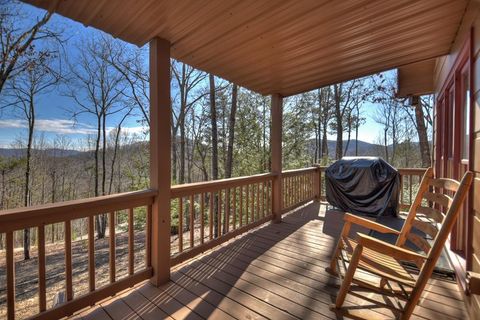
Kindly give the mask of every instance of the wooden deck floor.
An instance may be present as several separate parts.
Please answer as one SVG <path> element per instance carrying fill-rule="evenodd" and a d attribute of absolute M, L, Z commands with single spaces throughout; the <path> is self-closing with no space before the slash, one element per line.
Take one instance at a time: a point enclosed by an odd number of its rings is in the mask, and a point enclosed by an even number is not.
<path fill-rule="evenodd" d="M 336 236 L 341 228 L 336 218 L 332 224 L 323 205 L 312 203 L 286 216 L 281 224 L 270 224 L 249 233 L 172 271 L 172 281 L 160 288 L 154 287 L 147 282 L 142 283 L 133 288 L 80 313 L 72 318 L 95 319 L 233 319 L 342 319 L 343 317 L 331 311 L 328 306 L 334 301 L 338 288 L 339 280 L 323 271 L 330 259 Z M 414 319 L 468 319 L 460 293 L 456 284 L 448 280 L 431 279 L 419 306 L 415 310 Z M 391 312 L 386 309 L 371 309 L 368 301 L 348 295 L 346 303 L 352 309 L 365 311 L 365 318 L 392 318 Z M 370 295 L 371 299 L 381 299 L 381 297 Z"/>

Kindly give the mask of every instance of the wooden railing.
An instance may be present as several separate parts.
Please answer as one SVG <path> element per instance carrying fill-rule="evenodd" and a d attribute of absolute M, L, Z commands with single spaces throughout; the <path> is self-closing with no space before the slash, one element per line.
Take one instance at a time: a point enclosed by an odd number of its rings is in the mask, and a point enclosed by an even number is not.
<path fill-rule="evenodd" d="M 6 281 L 7 319 L 15 319 L 15 277 L 14 232 L 29 228 L 37 228 L 38 276 L 38 313 L 34 318 L 43 319 L 50 319 L 63 317 L 112 295 L 152 276 L 152 204 L 157 193 L 154 189 L 135 192 L 26 208 L 22 208 L 0 212 L 0 233 L 5 234 L 6 244 Z M 273 202 L 279 201 L 283 213 L 291 210 L 314 199 L 325 200 L 325 167 L 315 166 L 309 168 L 283 171 L 281 175 L 282 191 L 280 199 L 274 198 L 273 186 L 277 175 L 272 173 L 213 181 L 172 186 L 170 194 L 171 201 L 170 264 L 174 266 L 273 219 Z M 45 229 L 48 224 L 64 223 L 65 267 L 65 302 L 54 307 L 47 308 L 46 283 L 46 270 Z M 72 267 L 72 221 L 77 219 L 86 219 L 88 228 L 87 253 L 88 266 L 87 271 L 88 293 L 74 298 Z M 99 289 L 95 277 L 95 216 L 108 214 L 108 283 Z M 116 233 L 115 216 L 125 209 L 128 215 L 128 273 L 120 278 L 116 272 Z M 134 258 L 134 209 L 144 209 L 146 217 L 145 230 L 145 266 L 135 271 Z M 399 169 L 401 176 L 401 191 L 400 200 L 402 209 L 407 209 L 412 201 L 421 178 L 426 169 Z"/>
<path fill-rule="evenodd" d="M 400 184 L 401 188 L 399 202 L 400 200 L 400 210 L 408 210 L 414 199 L 415 195 L 416 195 L 423 175 L 427 169 L 425 168 L 400 168 L 398 170 L 400 174 Z"/>
<path fill-rule="evenodd" d="M 286 212 L 291 210 L 318 197 L 318 187 L 319 179 L 318 181 L 319 169 L 315 167 L 301 169 L 282 171 L 282 211 Z"/>
<path fill-rule="evenodd" d="M 150 256 L 151 248 L 151 206 L 157 191 L 151 190 L 145 190 L 108 196 L 9 210 L 0 212 L 0 233 L 5 233 L 6 245 L 6 285 L 7 319 L 15 319 L 15 289 L 16 285 L 15 268 L 14 232 L 29 228 L 36 228 L 37 234 L 38 269 L 38 313 L 34 318 L 41 319 L 54 319 L 63 317 L 112 295 L 152 276 Z M 63 223 L 64 227 L 65 294 L 65 302 L 55 307 L 47 308 L 46 262 L 45 237 L 45 229 L 48 224 Z M 72 221 L 78 219 L 86 219 L 88 227 L 88 293 L 74 298 L 74 292 L 72 268 Z M 95 216 L 108 213 L 109 284 L 97 289 L 95 255 Z M 116 274 L 116 263 L 115 220 L 116 212 L 128 210 L 128 274 L 122 278 Z M 134 270 L 134 208 L 144 208 L 146 213 L 145 248 L 145 267 L 140 270 Z"/>
<path fill-rule="evenodd" d="M 171 264 L 175 265 L 253 228 L 267 221 L 272 219 L 272 181 L 276 175 L 269 173 L 258 175 L 205 182 L 173 186 L 171 190 L 172 216 L 171 227 L 172 225 Z"/>

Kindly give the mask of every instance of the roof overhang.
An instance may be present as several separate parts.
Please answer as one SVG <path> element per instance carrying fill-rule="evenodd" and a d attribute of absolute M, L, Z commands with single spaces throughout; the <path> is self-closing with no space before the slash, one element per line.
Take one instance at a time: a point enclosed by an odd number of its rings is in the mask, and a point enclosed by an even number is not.
<path fill-rule="evenodd" d="M 398 90 L 397 95 L 400 97 L 419 96 L 434 93 L 434 79 L 435 59 L 430 59 L 424 61 L 418 62 L 404 66 L 398 68 Z"/>
<path fill-rule="evenodd" d="M 317 0 L 213 0 L 209 1 L 187 0 L 59 0 L 56 12 L 86 25 L 97 28 L 125 41 L 141 46 L 155 37 L 161 37 L 171 42 L 172 57 L 204 71 L 209 72 L 257 92 L 264 94 L 278 93 L 286 96 L 311 90 L 325 85 L 348 80 L 444 55 L 449 52 L 462 19 L 468 0 L 348 0 L 337 1 Z M 23 0 L 38 7 L 48 9 L 53 2 L 49 0 Z"/>

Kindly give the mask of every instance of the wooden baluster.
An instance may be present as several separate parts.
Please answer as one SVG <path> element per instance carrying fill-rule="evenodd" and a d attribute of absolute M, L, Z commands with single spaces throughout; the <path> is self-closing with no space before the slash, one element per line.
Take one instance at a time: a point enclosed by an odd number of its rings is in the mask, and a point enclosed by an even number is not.
<path fill-rule="evenodd" d="M 317 172 L 313 172 L 311 175 L 310 179 L 311 197 L 319 196 L 318 195 L 316 188 L 318 187 L 318 182 L 317 177 L 318 179 L 318 174 Z"/>
<path fill-rule="evenodd" d="M 273 190 L 272 185 L 272 181 L 271 179 L 268 183 L 268 205 L 269 211 L 270 209 L 269 215 L 272 215 L 273 213 L 273 203 L 272 198 Z"/>
<path fill-rule="evenodd" d="M 225 233 L 227 233 L 229 232 L 230 214 L 231 214 L 230 210 L 230 206 L 231 194 L 230 195 L 231 190 L 227 188 L 225 191 L 225 210 L 224 223 Z"/>
<path fill-rule="evenodd" d="M 38 244 L 38 276 L 39 312 L 42 312 L 46 310 L 46 289 L 45 266 L 46 268 L 45 261 L 45 230 L 44 225 L 40 225 L 38 228 L 37 240 Z"/>
<path fill-rule="evenodd" d="M 308 178 L 307 174 L 303 174 L 302 176 L 303 186 L 303 195 L 302 200 L 303 200 L 307 199 L 308 191 L 308 187 L 307 189 L 308 184 L 307 179 Z"/>
<path fill-rule="evenodd" d="M 401 205 L 404 205 L 404 201 L 403 184 L 404 182 L 403 175 L 402 173 L 400 176 L 400 201 Z"/>
<path fill-rule="evenodd" d="M 265 209 L 266 195 L 265 191 L 266 189 L 266 182 L 263 182 L 262 185 L 262 206 L 261 204 L 262 210 L 262 217 L 263 219 L 266 215 Z"/>
<path fill-rule="evenodd" d="M 298 204 L 302 199 L 303 186 L 302 179 L 302 175 L 298 175 L 300 176 L 297 176 L 297 196 L 296 203 L 294 204 Z"/>
<path fill-rule="evenodd" d="M 183 197 L 180 197 L 179 200 L 179 207 L 178 226 L 178 240 L 179 252 L 182 252 L 183 250 Z"/>
<path fill-rule="evenodd" d="M 298 196 L 298 176 L 296 176 L 292 177 L 292 178 L 294 182 L 293 184 L 294 186 L 294 191 L 293 189 L 294 198 L 293 196 L 292 207 L 297 202 Z"/>
<path fill-rule="evenodd" d="M 217 218 L 217 237 L 221 237 L 220 236 L 222 232 L 221 225 L 222 221 L 222 190 L 219 190 L 218 193 L 218 199 Z"/>
<path fill-rule="evenodd" d="M 287 183 L 288 187 L 287 188 L 288 192 L 287 199 L 287 203 L 285 204 L 285 208 L 289 208 L 292 203 L 293 199 L 293 195 L 292 191 L 293 191 L 292 185 L 293 179 L 292 181 L 292 177 L 288 177 L 287 179 Z"/>
<path fill-rule="evenodd" d="M 94 248 L 95 242 L 94 235 L 95 237 L 94 230 L 94 216 L 89 216 L 88 219 L 88 263 L 89 285 L 89 291 L 92 292 L 95 290 L 95 261 Z"/>
<path fill-rule="evenodd" d="M 282 204 L 282 209 L 288 207 L 289 198 L 290 194 L 289 189 L 289 179 L 288 177 L 284 177 L 282 182 L 282 188 L 284 191 L 284 195 L 283 200 L 284 200 Z M 272 194 L 272 204 L 274 200 L 273 197 L 273 192 Z M 273 183 L 272 184 L 273 186 Z"/>
<path fill-rule="evenodd" d="M 240 186 L 239 191 L 239 206 L 240 204 L 239 213 L 239 226 L 242 227 L 243 225 L 243 186 Z"/>
<path fill-rule="evenodd" d="M 233 188 L 233 207 L 232 226 L 232 230 L 236 230 L 236 225 L 237 217 L 236 219 L 237 214 L 236 205 L 236 198 L 237 188 Z"/>
<path fill-rule="evenodd" d="M 260 183 L 259 183 L 257 184 L 256 185 L 257 192 L 256 209 L 256 215 L 257 219 L 260 219 L 260 192 L 261 194 L 260 187 Z"/>
<path fill-rule="evenodd" d="M 304 182 L 305 175 L 303 174 L 302 173 L 299 177 L 301 187 L 300 190 L 300 194 L 299 203 L 303 201 L 305 197 L 305 180 Z"/>
<path fill-rule="evenodd" d="M 254 194 L 255 189 L 255 185 L 253 183 L 251 186 L 251 199 L 250 216 L 251 223 L 253 223 L 255 220 L 255 192 Z"/>
<path fill-rule="evenodd" d="M 282 209 L 288 207 L 289 198 L 290 194 L 289 189 L 289 178 L 287 177 L 286 176 L 283 180 L 282 186 L 284 191 L 284 195 L 283 200 L 284 200 L 282 205 Z"/>
<path fill-rule="evenodd" d="M 321 200 L 323 196 L 323 192 L 322 187 L 323 189 L 322 182 L 322 172 L 319 168 L 319 199 Z"/>
<path fill-rule="evenodd" d="M 292 206 L 293 206 L 297 203 L 298 199 L 299 188 L 298 177 L 299 176 L 295 176 L 293 177 L 294 181 L 294 191 L 293 189 L 294 194 L 294 198 L 292 202 Z"/>
<path fill-rule="evenodd" d="M 15 319 L 15 265 L 14 250 L 13 231 L 7 231 L 6 234 L 6 278 L 7 284 L 6 282 L 7 296 L 7 319 L 11 320 Z"/>
<path fill-rule="evenodd" d="M 189 215 L 190 219 L 189 224 L 190 234 L 189 238 L 190 242 L 190 248 L 193 248 L 194 246 L 194 195 L 191 195 L 190 198 L 190 206 Z"/>
<path fill-rule="evenodd" d="M 412 203 L 412 189 L 413 181 L 413 177 L 411 174 L 409 177 L 409 205 L 413 204 Z"/>
<path fill-rule="evenodd" d="M 205 193 L 201 193 L 200 196 L 200 220 L 201 218 L 200 225 L 200 243 L 203 244 L 204 242 L 204 219 L 205 201 Z"/>
<path fill-rule="evenodd" d="M 152 263 L 152 258 L 151 260 L 152 254 L 152 205 L 148 205 L 147 208 L 147 215 L 146 230 L 146 234 L 145 255 L 145 263 L 146 267 L 151 267 Z"/>
<path fill-rule="evenodd" d="M 303 174 L 300 176 L 302 187 L 301 192 L 302 190 L 301 201 L 304 201 L 306 198 L 306 194 L 307 190 L 306 186 L 307 186 L 306 180 L 306 176 L 307 175 Z"/>
<path fill-rule="evenodd" d="M 209 217 L 209 239 L 212 240 L 213 238 L 213 220 L 214 194 L 212 191 L 210 194 L 210 200 Z"/>
<path fill-rule="evenodd" d="M 133 276 L 134 272 L 134 211 L 131 207 L 128 211 L 128 274 Z"/>
<path fill-rule="evenodd" d="M 246 195 L 245 212 L 246 214 L 245 225 L 248 225 L 249 223 L 249 186 L 247 183 L 246 188 Z"/>
<path fill-rule="evenodd" d="M 109 271 L 110 283 L 114 283 L 116 279 L 116 270 L 115 266 L 116 254 L 116 246 L 115 242 L 116 238 L 115 233 L 115 212 L 113 211 L 109 213 Z"/>
<path fill-rule="evenodd" d="M 65 269 L 66 291 L 66 295 L 67 301 L 71 301 L 73 299 L 73 295 L 72 272 L 72 257 L 71 234 L 71 220 L 67 220 L 65 223 Z"/>

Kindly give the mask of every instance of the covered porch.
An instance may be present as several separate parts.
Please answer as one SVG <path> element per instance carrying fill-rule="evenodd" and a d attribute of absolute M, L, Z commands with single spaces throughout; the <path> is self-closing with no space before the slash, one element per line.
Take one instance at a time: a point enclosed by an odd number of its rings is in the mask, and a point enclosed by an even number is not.
<path fill-rule="evenodd" d="M 176 7 L 172 1 L 61 1 L 25 0 L 30 3 L 100 29 L 126 41 L 139 45 L 150 44 L 150 188 L 146 190 L 42 206 L 4 211 L 0 215 L 0 232 L 6 234 L 6 287 L 7 319 L 15 319 L 15 267 L 13 233 L 24 228 L 38 228 L 38 312 L 34 317 L 38 319 L 51 319 L 69 316 L 91 319 L 226 318 L 265 318 L 276 319 L 299 318 L 341 319 L 343 315 L 336 314 L 328 308 L 338 291 L 339 280 L 325 272 L 342 225 L 337 213 L 328 211 L 324 201 L 323 167 L 318 166 L 282 172 L 282 97 L 406 65 L 425 62 L 448 53 L 467 5 L 466 1 L 421 1 L 381 1 L 374 3 L 367 1 L 328 2 L 306 1 L 277 3 L 273 1 L 216 1 L 203 6 L 198 1 L 187 1 Z M 262 94 L 271 96 L 271 172 L 253 176 L 173 186 L 171 180 L 171 135 L 170 62 L 172 57 Z M 463 300 L 463 294 L 453 280 L 432 278 L 414 315 L 417 319 L 468 319 Z M 54 223 L 65 223 L 65 300 L 53 307 L 47 295 L 45 243 L 45 226 Z M 87 276 L 88 294 L 74 296 L 71 224 L 73 219 L 86 219 L 88 224 Z M 108 283 L 99 285 L 95 254 L 94 217 L 101 214 L 108 214 Z M 116 265 L 115 215 L 124 210 L 128 212 L 128 273 L 120 278 Z M 142 267 L 135 266 L 133 214 L 138 207 L 145 211 L 145 258 Z M 347 302 L 353 316 L 366 319 L 393 317 L 389 308 L 369 310 L 368 300 L 349 296 Z M 407 208 L 424 169 L 404 169 L 402 173 L 401 204 Z M 384 297 L 372 295 L 369 299 L 376 302 Z M 172 212 L 178 212 L 176 222 L 172 217 Z"/>

